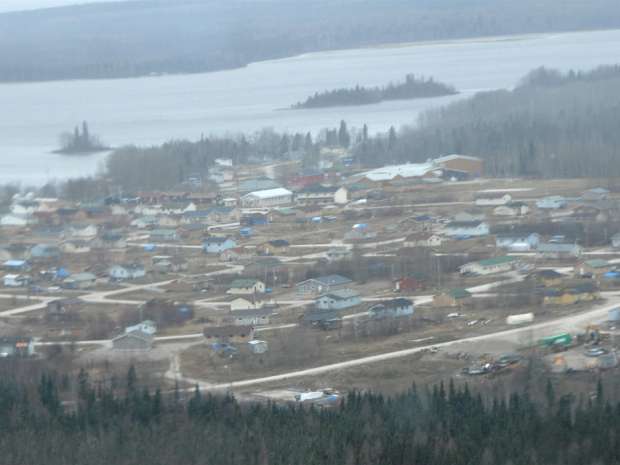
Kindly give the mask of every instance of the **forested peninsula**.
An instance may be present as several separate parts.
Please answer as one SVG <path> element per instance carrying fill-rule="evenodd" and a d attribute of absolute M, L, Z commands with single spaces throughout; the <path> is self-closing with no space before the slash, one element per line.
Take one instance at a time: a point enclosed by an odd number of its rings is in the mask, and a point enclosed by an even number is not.
<path fill-rule="evenodd" d="M 436 81 L 431 78 L 417 77 L 412 74 L 405 76 L 405 82 L 395 83 L 390 83 L 386 86 L 380 87 L 362 87 L 358 85 L 354 88 L 350 89 L 343 88 L 315 94 L 291 107 L 295 109 L 307 109 L 340 106 L 362 105 L 373 104 L 388 100 L 397 100 L 427 98 L 458 94 L 457 90 L 449 85 Z"/>

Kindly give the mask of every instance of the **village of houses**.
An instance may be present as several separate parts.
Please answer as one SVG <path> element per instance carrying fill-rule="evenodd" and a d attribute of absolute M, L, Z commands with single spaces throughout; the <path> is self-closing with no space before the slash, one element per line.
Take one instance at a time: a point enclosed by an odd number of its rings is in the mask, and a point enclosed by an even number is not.
<path fill-rule="evenodd" d="M 197 186 L 173 192 L 139 192 L 86 205 L 18 193 L 0 219 L 0 258 L 4 272 L 0 294 L 0 357 L 50 357 L 64 350 L 77 364 L 132 363 L 151 371 L 156 382 L 213 389 L 232 389 L 243 394 L 284 399 L 324 399 L 306 392 L 329 393 L 354 387 L 377 387 L 377 378 L 389 378 L 380 368 L 388 365 L 394 377 L 409 383 L 419 375 L 475 376 L 512 368 L 525 350 L 534 350 L 550 371 L 558 373 L 616 368 L 615 332 L 620 320 L 620 192 L 593 180 L 547 180 L 487 179 L 480 158 L 451 154 L 420 164 L 405 164 L 366 171 L 349 166 L 345 173 L 315 171 L 275 177 L 271 166 L 233 166 L 231 160 L 219 160 L 209 174 L 209 190 Z"/>

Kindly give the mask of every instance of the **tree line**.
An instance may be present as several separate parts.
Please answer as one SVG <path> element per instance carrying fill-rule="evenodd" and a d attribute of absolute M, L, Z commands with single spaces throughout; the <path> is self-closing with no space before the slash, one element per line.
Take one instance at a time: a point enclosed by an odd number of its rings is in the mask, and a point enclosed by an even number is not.
<path fill-rule="evenodd" d="M 296 109 L 302 109 L 319 108 L 335 106 L 363 105 L 377 103 L 387 100 L 429 98 L 456 94 L 457 92 L 455 88 L 446 84 L 435 81 L 431 78 L 417 77 L 412 74 L 406 75 L 405 82 L 391 83 L 386 86 L 369 88 L 358 85 L 351 89 L 343 88 L 314 94 L 303 101 L 292 106 Z"/>
<path fill-rule="evenodd" d="M 168 393 L 141 387 L 135 368 L 130 367 L 125 376 L 116 380 L 114 385 L 96 380 L 84 369 L 74 377 L 45 372 L 37 379 L 23 380 L 9 374 L 0 379 L 0 442 L 3 463 L 18 465 L 79 463 L 83 465 L 167 464 L 262 465 L 331 465 L 335 464 L 380 465 L 521 465 L 548 464 L 587 465 L 620 463 L 620 404 L 607 400 L 600 380 L 592 396 L 584 397 L 558 393 L 552 380 L 542 381 L 537 399 L 528 391 L 515 392 L 501 397 L 488 396 L 473 390 L 466 384 L 456 385 L 452 382 L 421 388 L 415 386 L 391 398 L 372 392 L 349 392 L 330 408 L 324 408 L 268 403 L 240 403 L 230 395 L 213 396 L 196 390 L 186 392 L 178 388 Z"/>

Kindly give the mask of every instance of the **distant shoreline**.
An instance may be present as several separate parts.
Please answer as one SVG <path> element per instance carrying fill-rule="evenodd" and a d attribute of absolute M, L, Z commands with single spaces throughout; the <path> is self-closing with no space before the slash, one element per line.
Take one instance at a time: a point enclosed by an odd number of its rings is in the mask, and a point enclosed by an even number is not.
<path fill-rule="evenodd" d="M 113 151 L 115 149 L 112 147 L 100 147 L 84 150 L 72 150 L 60 149 L 54 150 L 50 153 L 69 156 L 87 156 L 92 155 L 98 153 L 109 151 Z"/>
<path fill-rule="evenodd" d="M 96 81 L 104 81 L 154 78 L 162 78 L 180 76 L 186 76 L 227 72 L 246 68 L 254 64 L 283 61 L 321 54 L 339 53 L 346 51 L 378 50 L 383 49 L 395 49 L 412 47 L 449 45 L 479 43 L 513 42 L 539 38 L 613 31 L 620 31 L 620 28 L 603 28 L 599 29 L 583 29 L 560 31 L 546 31 L 508 35 L 498 35 L 467 37 L 438 40 L 424 40 L 409 42 L 394 42 L 356 47 L 325 49 L 252 61 L 238 66 L 223 67 L 219 69 L 192 72 L 182 71 L 178 72 L 170 71 L 151 72 L 146 74 L 127 76 L 99 77 L 77 77 L 58 79 L 14 80 L 0 80 L 0 85 L 31 84 L 57 82 Z"/>

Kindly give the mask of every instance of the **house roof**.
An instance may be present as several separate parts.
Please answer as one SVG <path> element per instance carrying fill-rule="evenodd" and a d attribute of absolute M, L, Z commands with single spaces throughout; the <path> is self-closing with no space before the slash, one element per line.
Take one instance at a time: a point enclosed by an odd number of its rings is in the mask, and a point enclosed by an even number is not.
<path fill-rule="evenodd" d="M 252 326 L 246 326 L 224 325 L 226 326 L 209 327 L 205 327 L 203 331 L 203 335 L 208 338 L 211 337 L 233 337 L 238 336 L 245 337 L 250 335 L 254 329 Z"/>
<path fill-rule="evenodd" d="M 329 309 L 319 309 L 313 308 L 313 309 L 306 311 L 303 316 L 303 321 L 308 322 L 314 322 L 341 319 L 341 317 L 337 310 Z"/>
<path fill-rule="evenodd" d="M 65 281 L 91 281 L 96 280 L 96 276 L 94 274 L 85 272 L 83 273 L 76 273 L 65 279 Z"/>
<path fill-rule="evenodd" d="M 255 284 L 260 282 L 259 280 L 255 279 L 234 279 L 230 285 L 230 288 L 246 288 L 254 286 Z"/>
<path fill-rule="evenodd" d="M 358 292 L 351 289 L 342 289 L 340 290 L 335 290 L 320 296 L 319 299 L 326 297 L 335 300 L 345 300 L 360 296 Z"/>
<path fill-rule="evenodd" d="M 312 193 L 316 194 L 321 193 L 329 194 L 334 193 L 339 189 L 337 186 L 325 186 L 321 184 L 312 184 L 298 191 L 298 193 L 306 193 L 310 194 Z"/>
<path fill-rule="evenodd" d="M 584 262 L 584 265 L 588 266 L 592 268 L 604 268 L 610 266 L 610 264 L 607 260 L 601 259 L 592 259 Z"/>
<path fill-rule="evenodd" d="M 204 240 L 204 244 L 222 244 L 228 241 L 232 241 L 232 239 L 227 237 L 221 237 L 215 236 L 213 237 L 209 237 L 205 239 Z"/>
<path fill-rule="evenodd" d="M 273 314 L 273 309 L 269 307 L 265 307 L 258 309 L 249 309 L 235 310 L 231 312 L 231 316 L 238 318 L 247 317 L 251 318 L 254 317 L 265 317 L 269 316 Z"/>
<path fill-rule="evenodd" d="M 282 239 L 275 239 L 277 240 L 272 240 L 268 241 L 268 244 L 275 247 L 287 247 L 290 245 L 289 241 Z"/>
<path fill-rule="evenodd" d="M 267 199 L 275 197 L 279 197 L 283 196 L 292 195 L 292 192 L 287 189 L 279 187 L 279 188 L 260 190 L 251 192 L 243 196 L 243 198 L 254 197 L 258 199 Z"/>
<path fill-rule="evenodd" d="M 495 257 L 479 261 L 475 263 L 481 266 L 494 266 L 507 263 L 511 263 L 519 259 L 517 257 L 509 256 L 498 256 L 500 257 Z"/>
<path fill-rule="evenodd" d="M 113 339 L 113 342 L 123 339 L 131 338 L 138 339 L 142 340 L 151 344 L 153 340 L 153 335 L 145 332 L 139 329 L 137 329 L 132 331 L 121 334 Z"/>
<path fill-rule="evenodd" d="M 413 306 L 413 301 L 409 299 L 403 298 L 397 298 L 395 299 L 385 300 L 370 307 L 370 310 L 381 307 L 390 309 L 391 308 L 400 308 L 408 306 Z"/>
<path fill-rule="evenodd" d="M 537 248 L 538 251 L 544 253 L 554 252 L 556 253 L 567 252 L 572 253 L 580 247 L 576 244 L 556 243 L 540 243 Z"/>
<path fill-rule="evenodd" d="M 483 160 L 480 158 L 466 155 L 456 154 L 449 154 L 451 155 L 447 155 L 439 157 L 435 159 L 434 158 L 434 162 L 438 163 L 455 160 L 458 159 L 463 159 L 473 161 L 481 162 Z"/>
<path fill-rule="evenodd" d="M 446 294 L 453 298 L 457 299 L 468 298 L 472 296 L 470 292 L 465 289 L 461 288 L 456 288 L 446 291 Z"/>
<path fill-rule="evenodd" d="M 421 163 L 417 164 L 411 163 L 387 166 L 368 171 L 360 175 L 372 181 L 387 181 L 392 180 L 398 177 L 406 178 L 413 177 L 421 177 L 434 170 L 437 168 L 433 163 L 428 162 L 426 163 Z"/>
<path fill-rule="evenodd" d="M 546 269 L 542 270 L 537 270 L 534 274 L 542 278 L 551 279 L 553 279 L 562 278 L 566 276 L 552 269 Z"/>
<path fill-rule="evenodd" d="M 447 224 L 445 228 L 475 228 L 479 226 L 484 223 L 481 221 L 454 221 Z"/>
<path fill-rule="evenodd" d="M 296 285 L 298 286 L 309 281 L 318 281 L 321 285 L 330 286 L 344 285 L 353 282 L 349 278 L 335 274 L 331 274 L 333 275 L 328 275 L 310 279 L 301 282 Z"/>

